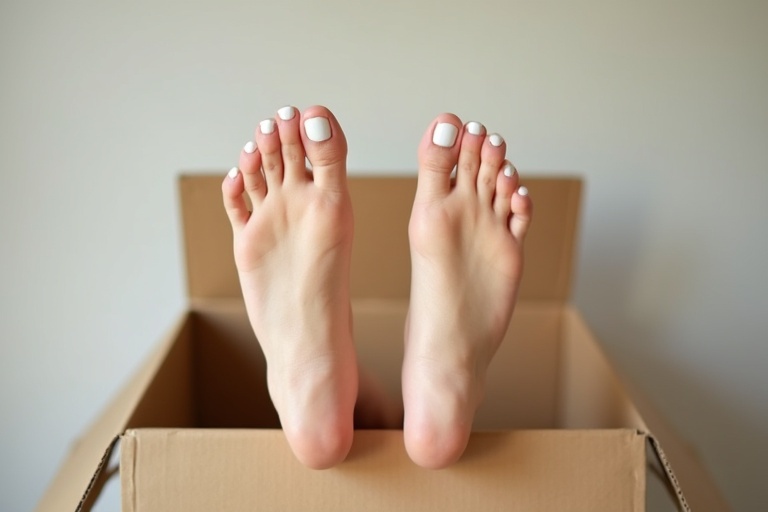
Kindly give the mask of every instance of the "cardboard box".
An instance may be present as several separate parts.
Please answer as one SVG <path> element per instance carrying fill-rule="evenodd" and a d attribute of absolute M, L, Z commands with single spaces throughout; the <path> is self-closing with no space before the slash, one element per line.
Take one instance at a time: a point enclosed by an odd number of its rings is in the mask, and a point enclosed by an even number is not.
<path fill-rule="evenodd" d="M 489 371 L 487 397 L 476 418 L 476 428 L 464 457 L 455 465 L 439 472 L 414 466 L 405 453 L 401 431 L 358 431 L 348 460 L 333 469 L 317 471 L 302 467 L 290 452 L 267 394 L 263 358 L 247 320 L 231 252 L 231 233 L 220 200 L 221 176 L 182 176 L 180 183 L 187 261 L 189 310 L 92 427 L 76 444 L 39 505 L 37 511 L 89 510 L 112 470 L 107 467 L 111 453 L 119 443 L 122 504 L 124 512 L 178 511 L 331 510 L 406 510 L 645 511 L 647 482 L 659 475 L 681 510 L 728 510 L 712 480 L 689 448 L 641 396 L 630 392 L 607 359 L 577 311 L 569 304 L 582 182 L 569 178 L 537 178 L 524 181 L 536 203 L 536 219 L 526 244 L 526 268 L 518 304 L 508 335 Z M 409 291 L 409 260 L 407 225 L 415 189 L 414 178 L 352 178 L 350 184 L 356 219 L 352 280 L 355 336 L 361 363 L 378 373 L 393 394 L 399 394 L 403 328 Z"/>

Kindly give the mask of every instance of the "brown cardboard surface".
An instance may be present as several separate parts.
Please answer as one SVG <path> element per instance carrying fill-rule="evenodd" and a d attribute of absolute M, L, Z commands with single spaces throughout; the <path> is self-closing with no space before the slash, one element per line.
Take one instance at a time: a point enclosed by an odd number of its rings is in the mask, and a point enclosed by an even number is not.
<path fill-rule="evenodd" d="M 410 262 L 407 229 L 416 182 L 414 178 L 360 178 L 349 179 L 356 225 L 353 253 L 351 292 L 354 298 L 408 298 L 410 287 Z M 574 250 L 581 189 L 581 181 L 573 178 L 550 179 L 544 178 L 530 178 L 523 180 L 536 202 L 536 220 L 526 240 L 526 269 L 519 294 L 520 300 L 543 300 L 566 301 L 570 293 Z M 188 293 L 191 298 L 240 298 L 241 292 L 232 255 L 231 230 L 221 204 L 221 176 L 188 176 L 180 180 L 187 266 Z"/>
<path fill-rule="evenodd" d="M 194 337 L 193 360 L 195 379 L 194 385 L 196 409 L 195 422 L 189 426 L 212 428 L 280 428 L 279 421 L 268 394 L 266 383 L 266 367 L 265 360 L 247 318 L 244 304 L 238 300 L 213 300 L 196 306 L 193 313 Z"/>
<path fill-rule="evenodd" d="M 141 430 L 129 431 L 123 438 L 122 460 L 123 512 L 147 512 L 181 510 L 186 512 L 282 510 L 289 511 L 389 511 L 560 510 L 594 512 L 643 511 L 645 481 L 644 462 L 645 438 L 632 430 L 588 431 L 523 431 L 474 434 L 463 459 L 447 470 L 435 471 L 418 468 L 407 457 L 398 431 L 358 431 L 348 461 L 332 469 L 321 471 L 308 470 L 294 459 L 280 430 Z"/>
<path fill-rule="evenodd" d="M 573 307 L 567 306 L 563 312 L 563 323 L 562 327 L 563 347 L 561 358 L 563 364 L 560 383 L 559 423 L 565 428 L 588 428 L 596 422 L 606 428 L 632 427 L 642 431 L 648 430 L 626 392 L 625 388 L 580 315 Z"/>

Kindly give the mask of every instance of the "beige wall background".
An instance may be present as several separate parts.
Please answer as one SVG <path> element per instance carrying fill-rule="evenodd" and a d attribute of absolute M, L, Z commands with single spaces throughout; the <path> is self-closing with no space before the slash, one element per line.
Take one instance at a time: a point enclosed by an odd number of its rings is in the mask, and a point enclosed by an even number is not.
<path fill-rule="evenodd" d="M 361 2 L 340 0 L 180 2 L 165 0 L 128 2 L 3 0 L 0 4 L 0 312 L 0 510 L 27 510 L 34 506 L 70 444 L 138 364 L 185 306 L 175 181 L 179 169 L 228 170 L 257 122 L 285 103 L 330 105 L 342 122 L 350 143 L 349 167 L 356 172 L 414 173 L 418 137 L 434 115 L 445 110 L 482 122 L 508 139 L 511 158 L 526 175 L 548 170 L 580 172 L 588 181 L 575 300 L 620 366 L 697 447 L 736 510 L 757 510 L 768 501 L 765 466 L 768 455 L 768 298 L 768 1 L 615 1 L 602 0 Z"/>

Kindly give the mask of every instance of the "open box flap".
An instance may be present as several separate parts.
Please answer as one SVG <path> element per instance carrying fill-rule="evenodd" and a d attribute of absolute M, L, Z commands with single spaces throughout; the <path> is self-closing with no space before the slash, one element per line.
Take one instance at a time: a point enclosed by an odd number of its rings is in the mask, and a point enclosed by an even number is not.
<path fill-rule="evenodd" d="M 356 224 L 352 264 L 352 298 L 407 298 L 410 290 L 410 255 L 407 229 L 416 186 L 416 177 L 350 177 L 349 184 Z M 536 178 L 523 178 L 535 202 L 536 219 L 526 239 L 526 270 L 519 294 L 520 300 L 546 300 L 565 302 L 570 296 L 582 181 L 576 178 Z M 188 296 L 193 299 L 212 298 L 236 298 L 242 296 L 232 254 L 232 234 L 221 200 L 222 175 L 183 175 L 180 180 L 180 189 L 187 268 Z"/>
<path fill-rule="evenodd" d="M 636 392 L 629 383 L 618 374 L 582 317 L 573 307 L 567 306 L 565 310 L 565 340 L 563 355 L 566 360 L 560 385 L 563 402 L 561 409 L 561 423 L 570 428 L 583 428 L 595 422 L 595 418 L 601 418 L 600 423 L 609 426 L 623 426 L 632 425 L 640 431 L 648 433 L 650 445 L 663 470 L 673 497 L 682 511 L 729 511 L 728 506 L 705 467 L 681 437 L 656 410 L 642 393 Z M 593 408 L 571 396 L 601 397 L 593 402 Z"/>
<path fill-rule="evenodd" d="M 187 319 L 185 315 L 148 357 L 145 362 L 100 415 L 91 425 L 85 434 L 75 442 L 61 467 L 36 508 L 37 512 L 55 512 L 80 510 L 82 506 L 88 502 L 88 495 L 91 490 L 99 488 L 100 474 L 114 445 L 115 438 L 125 430 L 136 416 L 138 404 L 146 402 L 146 392 L 156 378 L 159 368 L 167 359 L 168 352 L 187 327 Z"/>
<path fill-rule="evenodd" d="M 629 390 L 633 400 L 649 428 L 651 445 L 672 485 L 682 510 L 723 512 L 730 511 L 729 506 L 720 492 L 712 477 L 695 452 L 683 439 L 678 433 L 657 411 L 641 393 Z"/>

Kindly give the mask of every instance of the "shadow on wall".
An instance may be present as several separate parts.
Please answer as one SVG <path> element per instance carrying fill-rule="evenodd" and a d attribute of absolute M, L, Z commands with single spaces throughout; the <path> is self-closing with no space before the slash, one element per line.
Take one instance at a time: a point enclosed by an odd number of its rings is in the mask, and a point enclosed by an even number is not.
<path fill-rule="evenodd" d="M 595 211 L 613 213 L 607 218 L 588 210 L 583 213 L 581 256 L 576 302 L 606 349 L 629 379 L 631 385 L 647 395 L 699 454 L 730 504 L 737 510 L 756 510 L 768 501 L 768 489 L 764 481 L 764 463 L 768 458 L 768 434 L 745 408 L 724 398 L 713 380 L 691 368 L 673 364 L 667 354 L 672 350 L 677 351 L 677 361 L 682 346 L 670 327 L 674 322 L 674 304 L 682 304 L 691 299 L 687 287 L 696 276 L 694 255 L 687 256 L 686 241 L 680 238 L 679 245 L 664 250 L 673 260 L 665 267 L 670 270 L 651 284 L 641 282 L 645 235 L 651 225 L 653 204 L 648 201 L 649 183 L 628 181 L 625 176 L 621 181 L 602 180 L 594 195 L 604 200 Z M 639 288 L 645 293 L 659 293 L 658 309 L 644 311 L 634 302 Z M 739 500 L 739 496 L 751 496 L 751 503 Z M 621 202 L 611 203 L 613 197 L 621 198 Z M 717 468 L 711 461 L 721 461 Z M 587 198 L 585 205 L 595 204 Z"/>

